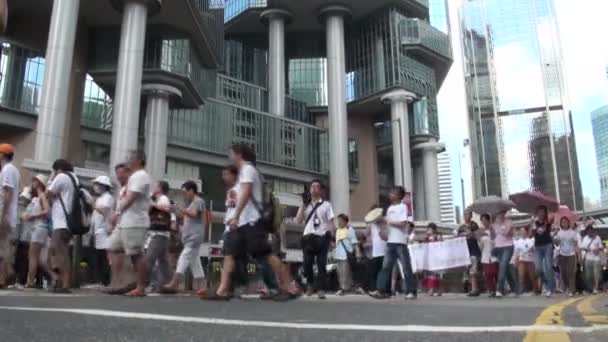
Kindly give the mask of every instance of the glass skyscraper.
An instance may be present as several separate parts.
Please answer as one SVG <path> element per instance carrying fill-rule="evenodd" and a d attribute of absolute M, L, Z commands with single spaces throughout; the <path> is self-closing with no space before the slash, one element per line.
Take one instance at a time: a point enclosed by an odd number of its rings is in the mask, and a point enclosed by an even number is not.
<path fill-rule="evenodd" d="M 495 195 L 506 196 L 512 193 L 528 190 L 540 191 L 556 198 L 572 208 L 580 209 L 583 205 L 572 124 L 564 78 L 559 34 L 552 0 L 470 0 L 465 2 L 460 11 L 469 124 L 472 147 L 474 196 Z"/>
<path fill-rule="evenodd" d="M 602 207 L 608 206 L 608 105 L 597 109 L 591 113 L 592 126 L 594 139 L 597 163 L 601 194 L 601 203 Z"/>

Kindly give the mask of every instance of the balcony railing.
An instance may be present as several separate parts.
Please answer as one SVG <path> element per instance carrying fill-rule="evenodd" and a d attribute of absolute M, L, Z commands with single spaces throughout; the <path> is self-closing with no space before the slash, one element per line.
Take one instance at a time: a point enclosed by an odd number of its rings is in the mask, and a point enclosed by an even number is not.
<path fill-rule="evenodd" d="M 225 155 L 232 143 L 248 143 L 254 147 L 258 160 L 269 164 L 291 168 L 307 172 L 320 173 L 325 173 L 323 166 L 327 164 L 324 160 L 328 156 L 321 151 L 327 144 L 325 131 L 314 126 L 288 119 L 278 117 L 264 112 L 218 100 L 209 99 L 203 108 L 199 110 L 173 110 L 170 115 L 169 142 L 173 144 L 219 154 Z"/>
<path fill-rule="evenodd" d="M 216 95 L 219 100 L 235 104 L 263 112 L 268 112 L 268 92 L 266 88 L 250 83 L 239 80 L 222 74 L 217 74 Z M 285 112 L 286 118 L 306 123 L 313 124 L 313 119 L 308 111 L 305 103 L 297 100 L 290 96 L 286 96 L 285 101 Z"/>
<path fill-rule="evenodd" d="M 423 20 L 415 18 L 405 18 L 400 21 L 400 27 L 401 43 L 405 45 L 419 45 L 431 50 L 440 55 L 446 58 L 452 59 L 450 40 L 447 34 L 433 27 L 427 22 Z"/>
<path fill-rule="evenodd" d="M 205 32 L 207 32 L 207 37 L 212 48 L 216 53 L 217 60 L 221 63 L 223 63 L 224 43 L 224 0 L 189 0 L 195 3 L 196 8 L 200 11 Z"/>
<path fill-rule="evenodd" d="M 228 22 L 236 17 L 240 14 L 250 9 L 254 9 L 265 8 L 268 6 L 267 0 L 226 0 L 224 6 L 224 22 Z"/>
<path fill-rule="evenodd" d="M 9 109 L 32 114 L 38 114 L 41 96 L 45 67 L 45 59 L 37 52 L 6 41 L 0 41 L 2 45 L 0 60 L 0 106 Z"/>

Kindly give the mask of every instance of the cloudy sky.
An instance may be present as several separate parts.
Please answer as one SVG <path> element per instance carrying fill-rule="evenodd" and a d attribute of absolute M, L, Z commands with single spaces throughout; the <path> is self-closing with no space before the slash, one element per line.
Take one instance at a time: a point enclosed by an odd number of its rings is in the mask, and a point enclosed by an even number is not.
<path fill-rule="evenodd" d="M 608 0 L 554 0 L 560 29 L 565 72 L 575 129 L 579 166 L 584 196 L 598 201 L 600 196 L 594 145 L 590 119 L 590 112 L 599 107 L 608 104 L 608 80 L 605 69 L 608 65 L 608 41 L 606 37 L 608 30 L 605 25 L 605 18 L 608 11 Z M 458 34 L 453 34 L 453 40 L 455 63 L 439 94 L 439 105 L 442 140 L 446 143 L 451 157 L 455 205 L 461 205 L 459 158 L 462 160 L 462 173 L 465 180 L 465 196 L 467 204 L 472 198 L 470 183 L 471 172 L 468 161 L 468 150 L 462 147 L 463 139 L 468 138 L 468 128 L 466 122 L 466 109 L 463 79 L 460 42 Z M 457 33 L 460 25 L 456 19 L 460 0 L 449 0 L 452 32 Z M 524 179 L 527 175 L 511 174 L 511 179 Z M 510 65 L 518 58 L 516 54 L 510 61 Z M 509 170 L 510 174 L 517 171 Z"/>

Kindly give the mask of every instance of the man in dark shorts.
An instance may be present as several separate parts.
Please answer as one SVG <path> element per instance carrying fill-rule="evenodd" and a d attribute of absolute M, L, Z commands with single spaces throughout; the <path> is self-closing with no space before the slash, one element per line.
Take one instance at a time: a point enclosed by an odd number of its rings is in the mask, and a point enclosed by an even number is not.
<path fill-rule="evenodd" d="M 481 255 L 481 249 L 479 245 L 479 234 L 480 232 L 478 224 L 472 220 L 472 212 L 469 208 L 464 211 L 464 224 L 459 227 L 458 232 L 458 236 L 466 238 L 470 257 L 471 264 L 468 268 L 465 277 L 470 278 L 471 290 L 467 295 L 471 297 L 476 297 L 480 295 L 479 282 L 479 275 Z"/>

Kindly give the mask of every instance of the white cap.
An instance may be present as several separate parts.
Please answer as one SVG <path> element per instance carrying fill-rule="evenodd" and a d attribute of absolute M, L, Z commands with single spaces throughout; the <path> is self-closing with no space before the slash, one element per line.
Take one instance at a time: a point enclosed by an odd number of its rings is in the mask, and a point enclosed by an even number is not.
<path fill-rule="evenodd" d="M 112 183 L 109 177 L 104 175 L 105 176 L 99 176 L 93 180 L 93 183 L 104 185 L 108 187 L 112 188 Z"/>
<path fill-rule="evenodd" d="M 30 187 L 24 187 L 23 190 L 19 196 L 20 197 L 24 198 L 28 200 L 32 200 L 31 189 Z"/>

